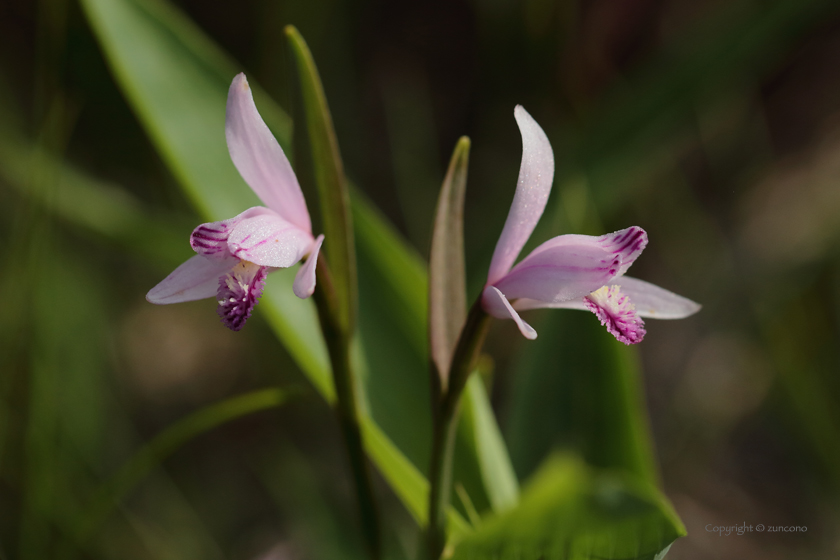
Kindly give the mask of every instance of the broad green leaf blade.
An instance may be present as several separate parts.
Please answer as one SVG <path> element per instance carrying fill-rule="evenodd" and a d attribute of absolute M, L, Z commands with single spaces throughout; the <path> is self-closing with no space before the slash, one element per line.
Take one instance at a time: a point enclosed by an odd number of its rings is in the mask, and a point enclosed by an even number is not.
<path fill-rule="evenodd" d="M 428 482 L 414 465 L 405 458 L 370 417 L 363 417 L 361 423 L 366 446 L 371 458 L 375 461 L 383 475 L 392 485 L 395 491 L 419 525 L 426 525 L 428 510 L 427 497 L 429 492 Z M 470 532 L 470 526 L 459 513 L 450 508 L 448 516 L 449 526 L 449 532 L 459 536 Z"/>
<path fill-rule="evenodd" d="M 641 375 L 634 349 L 620 344 L 588 313 L 570 310 L 541 311 L 549 315 L 540 330 L 541 336 L 522 357 L 516 369 L 521 374 L 516 378 L 508 435 L 514 464 L 520 477 L 528 476 L 553 449 L 559 447 L 573 450 L 583 456 L 586 462 L 597 467 L 623 470 L 643 480 L 654 483 L 658 478 L 642 389 Z"/>
<path fill-rule="evenodd" d="M 651 486 L 618 476 L 591 470 L 578 460 L 568 456 L 553 456 L 542 467 L 525 489 L 519 505 L 508 512 L 486 518 L 478 529 L 455 545 L 453 560 L 503 559 L 532 560 L 590 560 L 594 558 L 609 560 L 654 560 L 660 558 L 674 540 L 685 534 L 685 529 L 666 500 Z"/>
<path fill-rule="evenodd" d="M 441 392 L 445 390 L 452 355 L 466 318 L 466 282 L 463 241 L 463 213 L 470 145 L 469 137 L 461 137 L 454 149 L 438 200 L 432 235 L 429 271 L 429 335 L 432 364 L 440 381 Z"/>
<path fill-rule="evenodd" d="M 332 120 L 316 65 L 307 44 L 296 28 L 290 25 L 284 29 L 295 58 L 301 88 L 309 142 L 318 190 L 325 237 L 324 250 L 328 258 L 339 304 L 340 324 L 350 331 L 355 330 L 357 294 L 356 261 L 350 207 L 349 192 Z"/>

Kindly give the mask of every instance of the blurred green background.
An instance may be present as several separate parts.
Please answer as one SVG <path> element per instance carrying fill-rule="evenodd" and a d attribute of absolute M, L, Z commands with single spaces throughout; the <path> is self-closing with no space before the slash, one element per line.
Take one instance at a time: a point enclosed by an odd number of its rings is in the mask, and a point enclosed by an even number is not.
<path fill-rule="evenodd" d="M 299 101 L 282 27 L 292 22 L 307 39 L 319 66 L 349 176 L 425 258 L 436 197 L 451 150 L 462 133 L 473 138 L 465 226 L 470 297 L 477 295 L 514 191 L 521 149 L 512 107 L 522 103 L 546 130 L 558 160 L 554 189 L 532 244 L 562 233 L 597 234 L 639 224 L 652 240 L 631 273 L 704 304 L 701 314 L 680 322 L 647 321 L 648 335 L 637 351 L 611 355 L 615 343 L 586 312 L 534 311 L 526 317 L 541 334 L 535 343 L 523 340 L 511 322 L 495 323 L 486 349 L 496 364 L 488 384 L 517 475 L 524 481 L 553 448 L 577 450 L 593 465 L 612 463 L 598 454 L 616 433 L 604 428 L 603 404 L 627 363 L 639 363 L 662 484 L 690 534 L 672 546 L 668 559 L 791 559 L 840 557 L 840 133 L 840 5 L 826 0 L 710 1 L 665 0 L 353 2 L 338 0 L 220 2 L 192 0 L 174 3 L 294 117 Z M 188 235 L 199 219 L 120 91 L 80 6 L 69 0 L 6 1 L 0 5 L 0 284 L 0 558 L 363 558 L 353 523 L 355 507 L 334 418 L 269 330 L 259 307 L 243 333 L 230 333 L 219 323 L 211 300 L 160 308 L 144 302 L 144 293 L 190 253 Z M 85 544 L 75 541 L 101 487 L 141 446 L 172 423 L 222 398 L 277 385 L 298 388 L 285 406 L 248 415 L 175 446 L 127 491 L 119 506 L 90 527 Z M 416 534 L 412 520 L 380 480 L 393 557 L 410 557 Z M 746 524 L 807 526 L 806 533 L 718 536 L 704 527 Z"/>

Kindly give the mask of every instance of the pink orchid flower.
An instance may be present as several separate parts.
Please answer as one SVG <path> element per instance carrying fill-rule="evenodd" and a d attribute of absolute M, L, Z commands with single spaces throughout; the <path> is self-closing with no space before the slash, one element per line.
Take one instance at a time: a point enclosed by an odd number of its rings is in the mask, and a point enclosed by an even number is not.
<path fill-rule="evenodd" d="M 692 315 L 700 309 L 699 304 L 654 285 L 624 275 L 648 243 L 646 232 L 638 227 L 632 227 L 602 236 L 562 235 L 549 240 L 536 248 L 518 264 L 513 265 L 545 209 L 554 175 L 554 158 L 551 146 L 544 132 L 521 105 L 513 111 L 523 139 L 523 154 L 516 193 L 501 235 L 495 248 L 482 298 L 484 311 L 497 318 L 513 319 L 524 337 L 535 340 L 537 332 L 521 318 L 517 311 L 538 308 L 565 308 L 591 310 L 612 335 L 625 344 L 640 343 L 645 334 L 643 318 L 678 319 Z"/>
<path fill-rule="evenodd" d="M 297 179 L 285 154 L 257 111 L 251 90 L 243 73 L 234 78 L 228 93 L 225 131 L 228 148 L 233 162 L 243 178 L 265 205 L 251 208 L 230 219 L 198 226 L 191 235 L 190 244 L 197 254 L 186 261 L 147 294 L 146 299 L 153 304 L 168 304 L 214 297 L 218 300 L 218 313 L 227 327 L 237 332 L 243 327 L 262 293 L 267 274 L 277 269 L 290 267 L 310 255 L 297 274 L 293 286 L 294 293 L 302 299 L 313 295 L 316 281 L 315 267 L 324 236 L 313 237 L 309 213 Z"/>

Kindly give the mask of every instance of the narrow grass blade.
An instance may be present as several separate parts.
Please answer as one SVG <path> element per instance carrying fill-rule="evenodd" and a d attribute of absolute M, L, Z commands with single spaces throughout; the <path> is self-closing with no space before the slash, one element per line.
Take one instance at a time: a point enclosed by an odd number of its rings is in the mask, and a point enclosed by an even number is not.
<path fill-rule="evenodd" d="M 355 329 L 357 293 L 356 262 L 348 188 L 331 116 L 316 65 L 305 41 L 295 27 L 287 26 L 285 31 L 297 65 L 306 121 L 307 131 L 318 190 L 325 237 L 324 251 L 327 255 L 338 299 L 341 324 L 350 331 Z"/>

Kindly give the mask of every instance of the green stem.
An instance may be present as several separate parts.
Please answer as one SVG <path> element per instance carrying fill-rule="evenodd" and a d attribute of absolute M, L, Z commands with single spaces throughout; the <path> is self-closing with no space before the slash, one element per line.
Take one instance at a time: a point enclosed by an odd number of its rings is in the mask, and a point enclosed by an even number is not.
<path fill-rule="evenodd" d="M 447 388 L 441 399 L 434 404 L 432 449 L 429 476 L 430 489 L 429 502 L 429 518 L 427 538 L 428 551 L 432 560 L 439 559 L 446 543 L 446 512 L 449 506 L 452 487 L 452 465 L 460 398 L 470 374 L 474 368 L 489 327 L 491 317 L 483 311 L 480 296 L 471 309 L 459 338 L 451 363 Z"/>
<path fill-rule="evenodd" d="M 321 254 L 316 265 L 317 286 L 313 295 L 331 363 L 336 395 L 335 409 L 347 450 L 359 505 L 363 534 L 372 560 L 381 559 L 381 542 L 377 508 L 372 485 L 372 481 L 363 447 L 357 402 L 355 380 L 352 369 L 350 348 L 353 334 L 343 327 L 338 312 L 338 299 L 325 257 Z"/>

